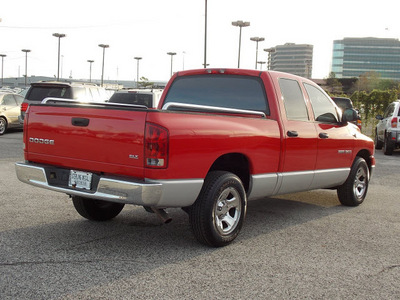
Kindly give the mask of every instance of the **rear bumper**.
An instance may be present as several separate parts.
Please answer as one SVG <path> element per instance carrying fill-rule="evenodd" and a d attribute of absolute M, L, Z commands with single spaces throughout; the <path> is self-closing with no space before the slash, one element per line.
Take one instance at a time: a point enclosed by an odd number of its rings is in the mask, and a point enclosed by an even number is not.
<path fill-rule="evenodd" d="M 156 207 L 181 207 L 188 206 L 194 203 L 201 189 L 203 181 L 194 179 L 188 180 L 167 180 L 161 181 L 151 180 L 139 181 L 114 177 L 100 176 L 97 186 L 91 190 L 76 189 L 66 186 L 58 186 L 49 184 L 46 173 L 45 166 L 31 163 L 16 163 L 16 173 L 19 180 L 32 185 L 50 190 L 83 197 L 88 198 L 120 203 Z"/>

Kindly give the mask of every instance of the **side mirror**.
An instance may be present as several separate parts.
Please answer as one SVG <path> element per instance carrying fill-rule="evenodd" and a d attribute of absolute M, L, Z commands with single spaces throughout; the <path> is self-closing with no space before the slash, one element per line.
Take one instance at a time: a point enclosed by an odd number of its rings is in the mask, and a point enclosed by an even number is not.
<path fill-rule="evenodd" d="M 383 116 L 381 115 L 377 115 L 376 118 L 378 120 L 382 120 L 383 118 Z"/>
<path fill-rule="evenodd" d="M 342 115 L 342 122 L 344 123 L 356 121 L 358 118 L 358 114 L 356 110 L 351 108 L 349 108 L 344 111 Z"/>

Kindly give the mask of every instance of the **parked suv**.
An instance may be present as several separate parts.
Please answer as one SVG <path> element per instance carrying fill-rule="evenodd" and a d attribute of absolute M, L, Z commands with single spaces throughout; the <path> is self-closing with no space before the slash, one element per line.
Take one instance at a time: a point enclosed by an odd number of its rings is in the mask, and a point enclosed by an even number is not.
<path fill-rule="evenodd" d="M 342 97 L 332 97 L 332 99 L 335 103 L 342 111 L 343 112 L 347 109 L 354 109 L 353 104 L 350 98 Z M 352 123 L 359 127 L 360 131 L 362 126 L 361 118 L 358 113 L 358 117 L 357 120 L 353 121 Z M 356 110 L 357 112 L 359 111 L 357 110 Z"/>
<path fill-rule="evenodd" d="M 387 108 L 383 116 L 377 115 L 376 117 L 379 121 L 376 127 L 375 134 L 375 149 L 380 149 L 384 148 L 384 155 L 392 155 L 392 153 L 395 149 L 400 147 L 400 127 L 399 123 L 400 119 L 400 100 L 391 103 Z"/>
<path fill-rule="evenodd" d="M 110 98 L 108 102 L 112 103 L 133 104 L 139 105 L 143 105 L 149 108 L 155 108 L 157 107 L 163 91 L 162 89 L 130 89 L 126 90 L 121 90 L 114 93 Z"/>
<path fill-rule="evenodd" d="M 38 82 L 36 83 L 32 83 L 25 96 L 25 98 L 21 106 L 21 121 L 23 121 L 26 111 L 30 103 L 40 103 L 44 99 L 50 97 L 56 98 L 71 99 L 84 102 L 104 102 L 109 99 L 109 95 L 105 89 L 105 88 L 89 83 L 56 82 Z"/>

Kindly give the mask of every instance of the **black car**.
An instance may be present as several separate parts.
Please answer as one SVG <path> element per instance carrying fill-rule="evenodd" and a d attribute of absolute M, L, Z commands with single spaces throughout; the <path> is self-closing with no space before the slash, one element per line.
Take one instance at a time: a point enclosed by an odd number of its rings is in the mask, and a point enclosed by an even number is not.
<path fill-rule="evenodd" d="M 353 107 L 353 104 L 350 98 L 342 97 L 332 97 L 332 99 L 335 103 L 342 111 L 343 112 L 347 109 L 355 109 L 358 113 L 358 110 Z M 362 124 L 361 119 L 361 118 L 358 114 L 358 119 L 352 123 L 359 127 L 361 131 Z"/>

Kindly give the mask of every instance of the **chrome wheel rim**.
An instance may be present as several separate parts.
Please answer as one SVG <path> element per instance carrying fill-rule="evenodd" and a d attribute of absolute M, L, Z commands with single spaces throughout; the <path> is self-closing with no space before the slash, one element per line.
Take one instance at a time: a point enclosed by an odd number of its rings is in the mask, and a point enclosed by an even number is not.
<path fill-rule="evenodd" d="M 241 197 L 238 191 L 232 187 L 228 187 L 220 194 L 218 199 L 215 204 L 213 217 L 215 227 L 219 234 L 223 235 L 227 235 L 233 232 L 238 225 L 242 211 Z"/>
<path fill-rule="evenodd" d="M 2 118 L 0 118 L 0 133 L 4 133 L 5 132 L 6 124 L 5 120 Z"/>
<path fill-rule="evenodd" d="M 359 168 L 357 171 L 357 174 L 356 174 L 353 186 L 353 191 L 355 196 L 358 200 L 362 200 L 366 192 L 367 187 L 368 175 L 367 171 L 363 168 Z"/>

